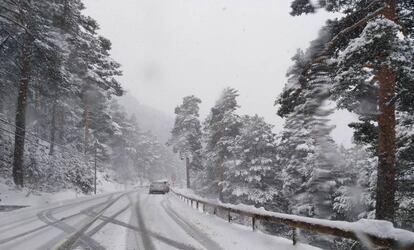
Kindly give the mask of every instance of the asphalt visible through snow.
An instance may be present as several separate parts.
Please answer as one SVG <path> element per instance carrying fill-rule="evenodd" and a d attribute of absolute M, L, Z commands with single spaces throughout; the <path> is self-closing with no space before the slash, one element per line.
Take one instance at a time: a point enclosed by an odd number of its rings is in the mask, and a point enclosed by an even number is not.
<path fill-rule="evenodd" d="M 170 206 L 169 195 L 149 195 L 147 189 L 139 188 L 133 191 L 113 193 L 67 201 L 63 203 L 49 206 L 45 208 L 26 208 L 10 212 L 0 213 L 0 249 L 10 250 L 17 249 L 107 249 L 153 250 L 160 249 L 171 249 L 194 250 L 199 249 L 218 250 L 222 249 L 219 245 L 175 211 Z"/>

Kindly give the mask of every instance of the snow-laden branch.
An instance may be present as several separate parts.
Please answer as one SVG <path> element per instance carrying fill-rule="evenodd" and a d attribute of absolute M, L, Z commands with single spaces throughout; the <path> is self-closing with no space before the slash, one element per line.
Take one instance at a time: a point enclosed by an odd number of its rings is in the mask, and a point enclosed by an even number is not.
<path fill-rule="evenodd" d="M 341 31 L 334 37 L 332 39 L 327 45 L 323 52 L 322 51 L 321 56 L 326 56 L 329 52 L 336 44 L 340 39 L 357 28 L 363 25 L 364 25 L 372 19 L 382 13 L 387 7 L 383 6 L 372 13 L 363 18 L 354 24 L 346 28 Z"/>

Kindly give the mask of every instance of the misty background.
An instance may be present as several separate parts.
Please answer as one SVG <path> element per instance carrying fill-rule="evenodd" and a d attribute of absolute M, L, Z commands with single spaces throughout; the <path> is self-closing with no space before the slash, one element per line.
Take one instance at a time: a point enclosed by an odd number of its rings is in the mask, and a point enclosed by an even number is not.
<path fill-rule="evenodd" d="M 239 0 L 214 0 L 210 1 L 186 0 L 85 0 L 86 8 L 85 13 L 97 20 L 101 28 L 101 34 L 112 41 L 112 56 L 122 64 L 123 75 L 120 79 L 124 87 L 129 93 L 126 100 L 120 101 L 132 112 L 138 103 L 162 111 L 165 115 L 158 113 L 156 122 L 147 121 L 147 115 L 140 118 L 140 123 L 145 129 L 161 121 L 165 126 L 155 128 L 157 135 L 164 139 L 162 129 L 171 127 L 174 108 L 181 102 L 183 96 L 193 94 L 202 99 L 200 112 L 202 120 L 214 104 L 223 88 L 230 86 L 239 90 L 240 96 L 238 100 L 241 106 L 240 113 L 247 114 L 258 114 L 265 117 L 266 121 L 276 126 L 274 131 L 280 131 L 284 121 L 276 115 L 275 99 L 281 92 L 286 81 L 286 72 L 291 64 L 291 58 L 298 48 L 306 48 L 311 40 L 315 39 L 321 26 L 331 14 L 321 11 L 315 15 L 295 17 L 290 16 L 290 2 L 281 0 L 263 0 L 259 1 Z M 346 146 L 351 144 L 352 131 L 347 125 L 352 118 L 350 114 L 344 111 L 337 111 L 332 118 L 332 123 L 337 126 L 332 135 L 337 142 Z"/>

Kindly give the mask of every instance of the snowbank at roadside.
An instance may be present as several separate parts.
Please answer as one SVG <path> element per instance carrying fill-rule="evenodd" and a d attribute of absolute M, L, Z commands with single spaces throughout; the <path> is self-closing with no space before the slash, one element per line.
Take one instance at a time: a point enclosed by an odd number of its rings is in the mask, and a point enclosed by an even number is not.
<path fill-rule="evenodd" d="M 192 190 L 186 189 L 173 189 L 178 193 L 193 199 L 212 204 L 216 204 L 226 208 L 236 210 L 257 214 L 263 216 L 270 216 L 295 221 L 324 226 L 348 232 L 352 232 L 357 235 L 362 239 L 366 238 L 366 235 L 370 235 L 386 239 L 392 239 L 397 241 L 402 244 L 410 246 L 414 244 L 414 233 L 403 229 L 395 228 L 391 222 L 386 221 L 362 219 L 355 222 L 337 221 L 313 218 L 281 213 L 267 211 L 263 208 L 256 208 L 253 206 L 249 206 L 242 204 L 235 205 L 231 204 L 223 203 L 218 200 L 206 199 L 195 194 Z"/>
<path fill-rule="evenodd" d="M 300 243 L 294 246 L 291 240 L 259 232 L 260 231 L 253 232 L 250 227 L 228 222 L 213 215 L 206 214 L 196 210 L 187 205 L 176 197 L 171 195 L 169 198 L 169 205 L 173 211 L 174 211 L 192 225 L 205 234 L 211 239 L 219 244 L 222 248 L 227 250 L 238 249 L 244 249 L 265 250 L 269 249 L 300 250 L 315 250 L 320 248 Z"/>
<path fill-rule="evenodd" d="M 0 178 L 0 206 L 7 206 L 11 205 L 16 206 L 28 206 L 35 207 L 44 206 L 52 203 L 59 202 L 65 200 L 72 199 L 84 196 L 83 194 L 79 193 L 74 190 L 65 190 L 60 192 L 50 193 L 37 191 L 26 188 L 19 189 L 12 185 L 11 181 Z"/>
<path fill-rule="evenodd" d="M 73 189 L 69 189 L 51 193 L 34 190 L 25 187 L 21 189 L 15 187 L 11 180 L 7 180 L 3 178 L 0 178 L 0 206 L 20 206 L 41 207 L 46 206 L 53 203 L 58 203 L 63 201 L 77 198 L 91 196 L 78 191 Z M 98 172 L 97 177 L 97 194 L 107 193 L 112 192 L 123 191 L 131 187 L 127 185 L 117 183 L 107 174 Z"/>

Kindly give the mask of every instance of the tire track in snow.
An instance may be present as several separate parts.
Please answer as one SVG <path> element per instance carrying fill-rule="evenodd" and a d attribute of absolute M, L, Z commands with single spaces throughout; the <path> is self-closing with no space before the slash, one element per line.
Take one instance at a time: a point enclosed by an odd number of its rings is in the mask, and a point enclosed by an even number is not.
<path fill-rule="evenodd" d="M 5 244 L 19 238 L 27 236 L 38 232 L 44 229 L 55 225 L 65 220 L 71 219 L 72 218 L 81 214 L 82 213 L 77 213 L 62 218 L 57 220 L 53 222 L 46 223 L 46 224 L 26 231 L 19 234 L 8 237 L 0 240 L 0 245 Z M 38 213 L 36 217 L 26 220 L 24 220 L 18 224 L 13 224 L 13 226 L 9 227 L 4 227 L 2 231 L 5 231 L 6 229 L 10 230 L 18 227 L 21 226 L 21 223 L 28 223 L 40 220 L 39 215 L 43 218 L 45 216 L 41 214 L 44 213 L 49 210 L 55 209 L 55 210 L 63 208 L 66 208 L 61 211 L 66 211 L 78 205 L 82 202 L 75 202 L 77 203 L 68 204 L 44 210 Z M 101 198 L 104 198 L 102 197 L 98 197 L 100 198 L 89 199 L 83 202 L 85 202 Z"/>
<path fill-rule="evenodd" d="M 55 227 L 59 229 L 64 232 L 64 235 L 68 235 L 73 233 L 77 231 L 76 227 L 70 225 L 61 220 L 54 217 L 53 213 L 55 209 L 49 209 L 42 212 L 38 214 L 39 219 L 48 225 Z M 99 249 L 101 250 L 105 248 L 98 242 L 86 235 L 82 235 L 79 239 L 79 245 L 88 249 Z M 75 214 L 76 215 L 86 214 L 91 211 L 112 201 L 114 196 L 112 194 L 108 199 L 108 200 L 95 205 L 89 207 Z M 56 237 L 41 247 L 40 249 L 49 249 L 59 242 L 63 236 L 61 235 Z"/>
<path fill-rule="evenodd" d="M 139 202 L 139 194 L 137 194 L 138 198 L 136 203 L 135 204 L 135 209 L 138 225 L 141 231 L 141 236 L 142 242 L 144 246 L 145 250 L 154 250 L 156 249 L 150 237 L 149 236 L 148 230 L 147 230 L 144 219 L 142 215 L 141 209 L 138 200 Z"/>
<path fill-rule="evenodd" d="M 183 230 L 207 249 L 210 250 L 225 250 L 220 246 L 216 243 L 216 242 L 212 240 L 193 225 L 187 222 L 171 208 L 169 204 L 170 202 L 169 200 L 165 199 L 161 202 L 161 205 L 165 211 Z M 167 205 L 165 204 L 168 203 Z"/>

